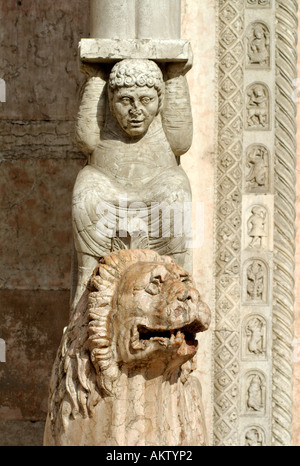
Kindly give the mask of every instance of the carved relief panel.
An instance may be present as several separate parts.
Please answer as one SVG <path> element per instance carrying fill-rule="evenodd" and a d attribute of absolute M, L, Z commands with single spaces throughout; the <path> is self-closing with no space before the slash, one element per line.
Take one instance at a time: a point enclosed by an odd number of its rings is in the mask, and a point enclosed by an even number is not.
<path fill-rule="evenodd" d="M 244 266 L 244 272 L 243 276 L 244 282 L 244 303 L 252 305 L 263 305 L 268 303 L 268 270 L 267 266 L 263 260 L 257 259 L 253 259 L 247 261 Z"/>
<path fill-rule="evenodd" d="M 251 426 L 253 427 L 248 428 L 244 435 L 244 446 L 264 446 L 266 445 L 265 440 L 265 434 L 264 430 L 260 427 L 256 426 Z"/>
<path fill-rule="evenodd" d="M 266 384 L 265 375 L 258 371 L 253 370 L 249 372 L 243 376 L 243 382 L 242 411 L 244 415 L 256 416 L 257 415 L 264 415 L 266 410 Z"/>
<path fill-rule="evenodd" d="M 246 47 L 247 51 L 246 60 L 246 66 L 249 68 L 267 69 L 270 65 L 270 33 L 267 25 L 261 22 L 256 22 L 251 24 L 247 31 L 246 38 Z"/>
<path fill-rule="evenodd" d="M 270 96 L 268 88 L 264 83 L 257 82 L 250 85 L 246 90 L 246 101 L 245 122 L 245 126 L 247 130 L 254 130 L 263 131 L 270 130 Z"/>
<path fill-rule="evenodd" d="M 252 314 L 244 319 L 243 325 L 242 336 L 242 356 L 243 360 L 261 360 L 266 358 L 267 342 L 267 324 L 265 318 L 258 314 Z"/>
<path fill-rule="evenodd" d="M 293 294 L 285 291 L 293 289 L 293 273 L 294 253 L 293 249 L 294 199 L 294 167 L 296 148 L 295 127 L 295 103 L 293 99 L 293 79 L 297 76 L 295 35 L 287 33 L 297 28 L 297 3 L 284 0 L 222 0 L 219 7 L 219 48 L 220 54 L 219 95 L 219 153 L 217 167 L 220 176 L 218 180 L 217 229 L 218 245 L 216 262 L 221 272 L 217 277 L 216 327 L 217 331 L 215 365 L 217 374 L 222 371 L 224 384 L 216 384 L 215 443 L 221 445 L 237 444 L 251 446 L 274 445 L 290 445 L 291 429 L 292 390 L 287 381 L 292 379 L 291 355 L 284 349 L 290 347 L 293 310 Z M 239 347 L 237 354 L 230 348 L 232 359 L 240 366 L 234 377 L 228 370 L 229 362 L 229 334 L 221 329 L 231 329 L 236 335 Z M 239 95 L 242 89 L 243 127 L 236 125 L 240 113 L 233 104 L 233 98 Z M 241 147 L 243 156 L 235 159 L 229 147 L 234 144 Z M 238 16 L 242 33 L 233 40 L 234 25 Z M 225 13 L 230 6 L 236 9 L 236 18 L 229 18 Z M 232 47 L 238 47 L 243 41 L 243 49 L 238 58 Z M 231 31 L 231 41 L 225 44 L 224 35 L 225 31 Z M 242 174 L 242 184 L 237 177 L 234 186 L 233 172 Z M 232 421 L 231 414 L 241 409 L 237 419 Z M 226 363 L 220 366 L 221 354 L 226 357 Z M 237 291 L 233 299 L 230 291 L 235 287 Z M 236 80 L 238 75 L 244 83 Z M 230 395 L 234 388 L 235 397 Z"/>
<path fill-rule="evenodd" d="M 246 149 L 245 166 L 245 188 L 246 192 L 251 193 L 267 193 L 270 188 L 269 183 L 270 153 L 266 146 L 262 144 L 252 144 Z"/>

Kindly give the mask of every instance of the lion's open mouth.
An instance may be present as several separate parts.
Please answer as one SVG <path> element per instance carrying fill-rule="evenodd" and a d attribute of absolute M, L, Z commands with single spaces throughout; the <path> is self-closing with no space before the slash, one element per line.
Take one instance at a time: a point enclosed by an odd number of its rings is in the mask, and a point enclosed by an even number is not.
<path fill-rule="evenodd" d="M 195 351 L 198 345 L 198 341 L 196 339 L 196 333 L 201 331 L 202 326 L 196 321 L 180 328 L 167 330 L 163 329 L 152 329 L 142 325 L 139 325 L 132 330 L 131 345 L 133 349 L 138 350 L 146 349 L 151 342 L 157 342 L 165 347 L 174 346 L 181 347 L 182 345 L 190 347 L 191 350 Z"/>

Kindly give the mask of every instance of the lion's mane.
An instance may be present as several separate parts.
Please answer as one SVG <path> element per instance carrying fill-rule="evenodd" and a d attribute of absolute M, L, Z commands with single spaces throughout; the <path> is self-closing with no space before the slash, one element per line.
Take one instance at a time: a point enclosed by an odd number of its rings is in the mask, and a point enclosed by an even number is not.
<path fill-rule="evenodd" d="M 93 416 L 95 407 L 102 397 L 113 395 L 113 382 L 118 378 L 119 369 L 115 356 L 115 350 L 113 340 L 113 329 L 112 322 L 116 308 L 114 301 L 119 282 L 126 269 L 136 262 L 173 263 L 173 259 L 167 256 L 162 256 L 151 250 L 123 250 L 111 253 L 104 258 L 101 258 L 88 283 L 87 288 L 77 306 L 63 335 L 53 368 L 51 378 L 48 410 L 50 417 L 51 428 L 53 435 L 58 427 L 64 431 L 69 419 L 75 419 L 79 416 L 84 418 Z"/>

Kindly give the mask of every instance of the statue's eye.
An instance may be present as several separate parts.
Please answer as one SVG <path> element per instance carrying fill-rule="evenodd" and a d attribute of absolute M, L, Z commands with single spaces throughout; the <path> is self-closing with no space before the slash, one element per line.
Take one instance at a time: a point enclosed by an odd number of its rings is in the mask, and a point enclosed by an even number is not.
<path fill-rule="evenodd" d="M 126 97 L 122 97 L 121 102 L 122 100 L 122 103 L 126 105 L 130 104 L 130 98 L 125 96 Z"/>
<path fill-rule="evenodd" d="M 161 282 L 160 278 L 153 278 L 149 284 L 145 289 L 145 291 L 152 295 L 156 295 L 160 293 L 161 287 Z"/>
<path fill-rule="evenodd" d="M 145 105 L 149 104 L 151 99 L 149 98 L 151 97 L 145 97 L 147 96 L 143 97 L 142 96 L 141 102 L 144 106 Z"/>

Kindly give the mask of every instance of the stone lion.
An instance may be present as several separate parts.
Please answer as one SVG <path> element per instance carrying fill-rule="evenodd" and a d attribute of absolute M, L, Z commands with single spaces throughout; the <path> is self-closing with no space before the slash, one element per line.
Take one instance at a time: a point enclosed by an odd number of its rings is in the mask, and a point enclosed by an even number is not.
<path fill-rule="evenodd" d="M 194 287 L 191 276 L 168 256 L 162 256 L 151 250 L 123 250 L 109 254 L 100 260 L 90 279 L 86 289 L 64 332 L 52 372 L 50 385 L 49 408 L 44 437 L 44 445 L 113 446 L 158 445 L 207 445 L 200 382 L 192 373 L 197 346 L 196 333 L 207 330 L 210 322 L 210 311 L 200 298 L 198 291 Z"/>

